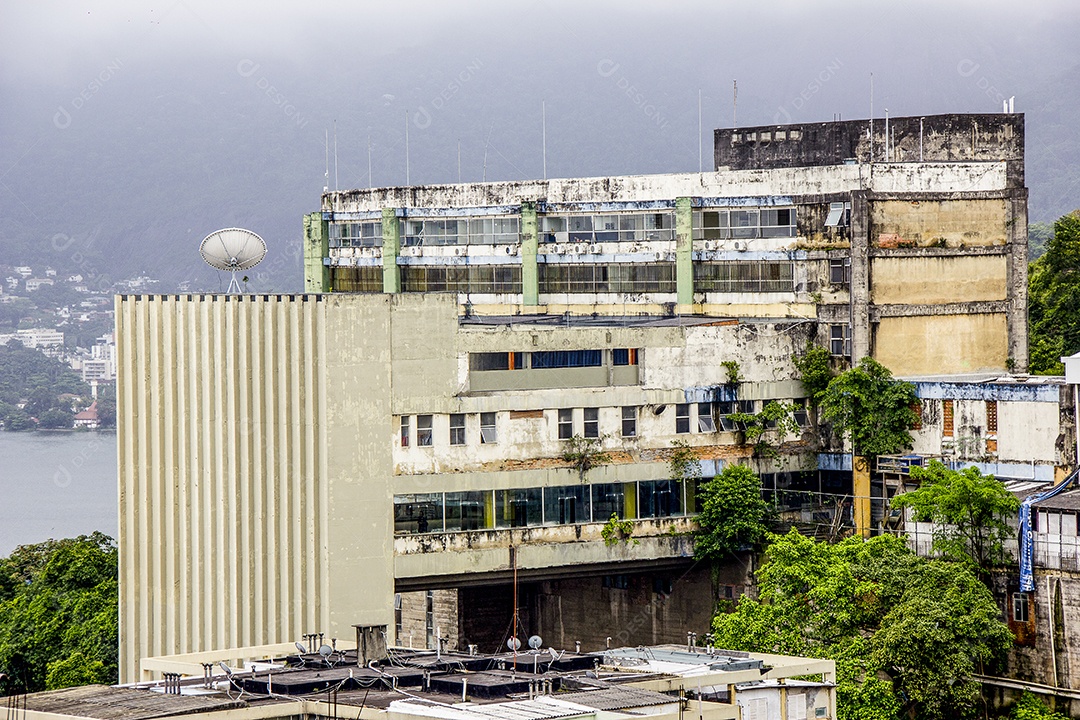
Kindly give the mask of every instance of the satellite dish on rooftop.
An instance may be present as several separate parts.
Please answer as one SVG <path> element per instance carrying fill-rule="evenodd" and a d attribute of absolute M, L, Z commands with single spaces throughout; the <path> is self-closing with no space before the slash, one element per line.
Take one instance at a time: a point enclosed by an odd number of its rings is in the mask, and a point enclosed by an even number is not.
<path fill-rule="evenodd" d="M 333 648 L 329 645 L 323 644 L 318 649 L 318 654 L 324 658 L 328 658 L 334 652 Z"/>
<path fill-rule="evenodd" d="M 531 649 L 536 650 L 542 647 L 543 642 L 541 637 L 537 635 L 533 635 L 528 638 L 528 644 Z"/>
<path fill-rule="evenodd" d="M 237 272 L 247 270 L 254 267 L 265 257 L 267 250 L 265 242 L 257 233 L 241 228 L 226 228 L 214 232 L 205 237 L 200 246 L 200 254 L 207 264 L 219 270 L 229 271 L 232 275 L 227 293 L 239 293 L 241 289 L 236 276 Z"/>
<path fill-rule="evenodd" d="M 509 649 L 515 652 L 521 648 L 521 642 L 517 637 L 513 637 L 508 639 L 506 644 Z"/>
<path fill-rule="evenodd" d="M 299 642 L 295 642 L 294 644 L 298 651 L 302 654 L 307 654 L 307 648 L 303 644 Z"/>

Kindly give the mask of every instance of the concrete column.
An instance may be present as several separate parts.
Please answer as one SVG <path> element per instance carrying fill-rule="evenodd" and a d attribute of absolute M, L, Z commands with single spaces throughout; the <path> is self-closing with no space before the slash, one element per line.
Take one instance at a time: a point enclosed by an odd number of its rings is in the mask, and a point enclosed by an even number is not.
<path fill-rule="evenodd" d="M 863 358 L 871 354 L 871 335 L 869 319 L 870 277 L 869 239 L 871 227 L 869 212 L 870 206 L 865 191 L 852 192 L 851 205 L 851 249 L 851 280 L 850 285 L 852 366 L 856 364 Z"/>
<path fill-rule="evenodd" d="M 1027 206 L 1028 192 L 1025 187 L 1011 191 L 1009 199 L 1011 224 L 1009 230 L 1010 251 L 1007 262 L 1008 285 L 1007 290 L 1007 313 L 1008 355 L 1012 362 L 1008 369 L 1013 372 L 1027 373 L 1028 365 L 1028 329 L 1027 318 L 1028 296 L 1028 227 Z"/>
<path fill-rule="evenodd" d="M 523 202 L 521 210 L 521 226 L 522 302 L 523 306 L 534 307 L 539 305 L 539 290 L 537 256 L 538 252 L 538 223 L 536 202 Z"/>
<path fill-rule="evenodd" d="M 322 293 L 331 291 L 329 268 L 324 264 L 324 260 L 329 254 L 329 241 L 328 222 L 324 220 L 321 212 L 314 212 L 305 216 L 303 222 L 304 236 L 303 253 L 305 284 L 304 292 L 309 293 Z"/>
<path fill-rule="evenodd" d="M 692 313 L 694 292 L 693 283 L 692 236 L 692 209 L 691 198 L 687 197 L 676 198 L 675 224 L 676 236 L 676 276 L 678 313 Z"/>
<path fill-rule="evenodd" d="M 864 538 L 870 538 L 871 522 L 871 490 L 869 460 L 866 456 L 853 455 L 852 461 L 853 481 L 853 517 L 856 528 L 856 532 Z"/>
<path fill-rule="evenodd" d="M 382 208 L 382 230 L 383 292 L 394 294 L 401 292 L 400 270 L 397 262 L 400 251 L 400 222 L 395 208 Z"/>

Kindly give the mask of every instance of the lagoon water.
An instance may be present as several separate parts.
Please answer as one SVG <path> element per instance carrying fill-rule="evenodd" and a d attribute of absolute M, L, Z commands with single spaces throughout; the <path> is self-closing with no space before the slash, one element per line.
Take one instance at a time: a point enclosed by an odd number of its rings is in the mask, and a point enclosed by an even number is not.
<path fill-rule="evenodd" d="M 101 530 L 115 539 L 118 527 L 116 436 L 115 432 L 0 432 L 0 556 L 7 556 L 17 545 L 36 543 L 52 538 L 66 538 Z"/>

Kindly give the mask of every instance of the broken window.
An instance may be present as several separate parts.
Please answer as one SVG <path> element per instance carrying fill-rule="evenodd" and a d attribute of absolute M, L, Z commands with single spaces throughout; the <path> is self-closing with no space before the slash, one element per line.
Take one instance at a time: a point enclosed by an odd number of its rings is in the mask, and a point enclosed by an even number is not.
<path fill-rule="evenodd" d="M 805 399 L 795 401 L 796 408 L 793 414 L 793 418 L 799 427 L 809 427 L 809 416 Z"/>
<path fill-rule="evenodd" d="M 676 423 L 676 433 L 682 434 L 690 432 L 690 404 L 676 404 L 675 425 Z"/>
<path fill-rule="evenodd" d="M 585 438 L 599 438 L 598 408 L 585 408 L 583 414 L 584 419 L 583 434 Z"/>
<path fill-rule="evenodd" d="M 829 326 L 830 330 L 830 354 L 834 356 L 845 357 L 850 356 L 851 352 L 851 344 L 850 329 L 847 324 L 833 324 Z"/>
<path fill-rule="evenodd" d="M 410 443 L 410 416 L 402 416 L 400 419 L 400 439 L 401 447 L 408 447 Z"/>
<path fill-rule="evenodd" d="M 481 444 L 497 444 L 496 413 L 492 412 L 480 413 L 480 424 Z"/>
<path fill-rule="evenodd" d="M 637 406 L 624 406 L 622 409 L 621 433 L 623 437 L 636 437 Z"/>
<path fill-rule="evenodd" d="M 825 223 L 825 227 L 847 227 L 850 223 L 850 202 L 831 202 L 829 211 Z"/>
<path fill-rule="evenodd" d="M 573 437 L 573 410 L 568 408 L 558 409 L 558 439 L 569 439 Z"/>
<path fill-rule="evenodd" d="M 697 408 L 698 432 L 705 433 L 711 433 L 716 432 L 716 426 L 713 414 L 712 403 L 705 402 L 703 403 L 698 403 Z"/>
<path fill-rule="evenodd" d="M 433 442 L 432 429 L 432 415 L 417 415 L 417 446 L 432 446 Z"/>
<path fill-rule="evenodd" d="M 466 444 L 466 439 L 465 414 L 451 414 L 450 419 L 449 440 L 451 445 L 462 445 Z"/>

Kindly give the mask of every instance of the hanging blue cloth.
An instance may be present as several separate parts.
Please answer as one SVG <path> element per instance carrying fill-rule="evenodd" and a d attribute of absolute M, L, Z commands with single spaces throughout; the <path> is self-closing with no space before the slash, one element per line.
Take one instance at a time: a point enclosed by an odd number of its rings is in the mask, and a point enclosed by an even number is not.
<path fill-rule="evenodd" d="M 1033 541 L 1031 523 L 1031 505 L 1051 498 L 1061 493 L 1073 483 L 1080 473 L 1080 467 L 1059 484 L 1045 491 L 1028 496 L 1021 503 L 1019 514 L 1020 570 L 1020 592 L 1033 592 L 1035 588 L 1033 576 Z"/>

